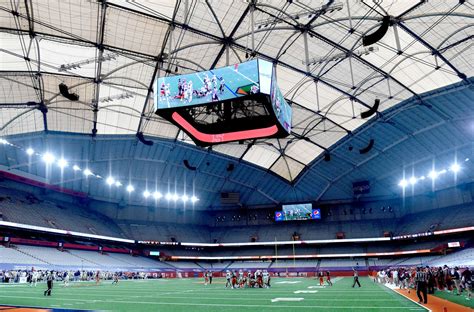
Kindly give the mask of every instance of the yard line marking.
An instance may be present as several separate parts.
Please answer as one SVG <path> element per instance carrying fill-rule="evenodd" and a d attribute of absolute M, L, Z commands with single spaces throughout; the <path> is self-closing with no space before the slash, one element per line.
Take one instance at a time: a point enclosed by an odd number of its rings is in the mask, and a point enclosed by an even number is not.
<path fill-rule="evenodd" d="M 278 282 L 273 283 L 275 284 L 294 284 L 301 283 L 301 281 L 280 281 Z"/>
<path fill-rule="evenodd" d="M 292 302 L 297 301 L 297 302 L 302 301 L 305 299 L 303 298 L 275 298 L 270 300 L 272 301 L 270 302 L 276 302 L 285 301 L 289 302 L 288 301 Z"/>
<path fill-rule="evenodd" d="M 315 290 L 298 290 L 293 292 L 296 294 L 304 293 L 316 293 L 319 291 Z"/>
<path fill-rule="evenodd" d="M 351 306 L 338 306 L 318 305 L 320 306 L 313 305 L 309 306 L 297 305 L 287 305 L 281 306 L 275 305 L 271 308 L 282 308 L 286 309 L 291 308 L 300 309 L 300 308 L 304 309 L 325 308 L 331 307 L 333 309 L 365 310 L 371 309 L 402 310 L 407 310 L 418 309 L 416 308 L 402 307 L 384 306 L 380 306 L 376 307 L 372 306 L 361 306 L 357 307 Z M 204 306 L 227 307 L 243 307 L 268 308 L 268 305 L 260 305 L 238 304 L 231 304 L 193 303 L 179 303 L 157 302 L 147 302 L 125 301 L 120 301 L 121 304 L 130 304 L 135 305 L 140 304 L 180 306 Z M 6 296 L 0 295 L 0 297 L 9 298 L 20 298 L 29 299 L 46 300 L 50 300 L 50 298 L 34 297 L 18 297 Z M 55 300 L 64 301 L 74 301 L 79 300 L 88 302 L 92 302 L 89 300 L 59 298 L 55 298 Z M 419 308 L 418 311 L 427 311 L 423 308 Z M 98 299 L 93 301 L 99 301 Z"/>
<path fill-rule="evenodd" d="M 308 286 L 308 289 L 319 289 L 326 288 L 326 286 L 321 286 L 315 285 L 317 286 Z"/>

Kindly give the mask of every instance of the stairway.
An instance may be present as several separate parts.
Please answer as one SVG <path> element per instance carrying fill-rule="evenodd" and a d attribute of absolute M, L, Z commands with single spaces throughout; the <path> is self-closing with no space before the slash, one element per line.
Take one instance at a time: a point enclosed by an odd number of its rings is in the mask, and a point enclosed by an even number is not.
<path fill-rule="evenodd" d="M 72 253 L 67 250 L 63 250 L 63 252 L 69 253 L 71 255 L 82 260 L 91 264 L 93 264 L 97 266 L 103 266 L 100 264 L 95 262 L 82 257 L 78 255 Z"/>
<path fill-rule="evenodd" d="M 31 254 L 22 250 L 18 249 L 18 247 L 13 245 L 10 245 L 10 249 L 11 248 L 23 254 L 33 258 L 39 261 L 47 264 L 52 265 L 52 263 L 50 263 L 45 260 Z"/>
<path fill-rule="evenodd" d="M 320 259 L 319 258 L 316 266 L 316 272 L 319 272 L 320 267 L 321 263 L 322 260 Z"/>

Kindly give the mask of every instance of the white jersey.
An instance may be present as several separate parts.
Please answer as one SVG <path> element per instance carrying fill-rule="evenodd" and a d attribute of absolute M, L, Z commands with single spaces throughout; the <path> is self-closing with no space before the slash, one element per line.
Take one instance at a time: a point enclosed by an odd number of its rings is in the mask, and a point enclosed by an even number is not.
<path fill-rule="evenodd" d="M 231 274 L 232 273 L 228 272 L 226 274 L 226 279 L 229 280 L 231 279 Z"/>

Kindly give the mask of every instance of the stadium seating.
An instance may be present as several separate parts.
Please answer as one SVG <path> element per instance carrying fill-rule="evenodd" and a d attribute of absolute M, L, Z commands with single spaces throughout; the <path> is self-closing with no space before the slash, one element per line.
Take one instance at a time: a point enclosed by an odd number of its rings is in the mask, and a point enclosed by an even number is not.
<path fill-rule="evenodd" d="M 443 257 L 439 257 L 430 261 L 429 260 L 429 265 L 434 266 L 441 266 L 445 264 L 449 266 L 457 266 L 455 265 L 461 266 L 474 267 L 474 248 L 468 248 L 455 253 L 450 254 Z"/>
<path fill-rule="evenodd" d="M 0 246 L 0 269 L 9 269 L 17 267 L 22 267 L 26 265 L 51 269 L 78 269 L 82 268 L 108 270 L 139 270 L 174 269 L 174 267 L 165 263 L 153 260 L 148 258 L 132 256 L 127 254 L 102 254 L 93 251 L 71 250 L 60 251 L 54 248 L 30 246 L 11 246 L 11 248 L 7 248 Z"/>
<path fill-rule="evenodd" d="M 124 236 L 118 226 L 111 219 L 88 210 L 65 203 L 59 204 L 48 201 L 41 200 L 30 194 L 15 191 L 0 187 L 0 211 L 3 215 L 3 220 L 11 222 L 74 231 L 85 233 L 119 237 Z"/>
<path fill-rule="evenodd" d="M 90 210 L 65 203 L 60 204 L 38 199 L 30 194 L 1 187 L 0 204 L 0 212 L 4 221 L 68 230 L 86 233 L 141 240 L 179 241 L 186 242 L 207 243 L 215 241 L 222 242 L 248 242 L 251 236 L 258 237 L 258 241 L 282 241 L 291 240 L 292 233 L 297 232 L 303 240 L 318 239 L 334 239 L 337 232 L 345 232 L 347 238 L 380 237 L 386 231 L 390 231 L 395 235 L 399 235 L 466 226 L 472 225 L 471 208 L 470 204 L 455 206 L 445 209 L 430 210 L 429 214 L 422 212 L 406 215 L 398 219 L 393 219 L 340 221 L 287 223 L 259 225 L 209 227 L 201 225 L 188 226 L 184 224 L 175 224 L 138 221 L 128 222 L 124 220 L 116 221 Z"/>
<path fill-rule="evenodd" d="M 243 261 L 235 261 L 226 268 L 229 269 L 233 270 L 238 269 L 267 269 L 273 263 L 269 262 L 265 262 Z"/>

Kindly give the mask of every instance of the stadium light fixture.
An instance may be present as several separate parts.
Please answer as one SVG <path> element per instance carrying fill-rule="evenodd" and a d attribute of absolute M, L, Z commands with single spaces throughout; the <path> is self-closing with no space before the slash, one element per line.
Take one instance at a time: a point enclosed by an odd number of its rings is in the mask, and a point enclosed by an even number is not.
<path fill-rule="evenodd" d="M 52 153 L 46 152 L 42 157 L 43 161 L 47 164 L 49 164 L 53 163 L 55 159 L 54 155 L 50 154 Z"/>
<path fill-rule="evenodd" d="M 87 169 L 86 168 L 83 172 L 86 177 L 91 175 L 94 174 L 90 171 L 92 170 Z"/>
<path fill-rule="evenodd" d="M 465 158 L 465 162 L 469 161 L 470 159 L 469 158 Z"/>
<path fill-rule="evenodd" d="M 461 168 L 459 164 L 455 163 L 453 163 L 450 168 L 450 170 L 454 173 L 455 173 L 459 172 Z"/>
<path fill-rule="evenodd" d="M 115 184 L 116 187 L 118 187 L 122 186 L 122 183 L 120 181 L 116 181 Z"/>
<path fill-rule="evenodd" d="M 174 201 L 178 201 L 180 197 L 178 194 L 174 193 L 172 196 L 172 198 Z"/>
<path fill-rule="evenodd" d="M 165 200 L 169 200 L 168 201 L 172 199 L 173 195 L 171 193 L 167 193 L 165 197 L 167 199 Z"/>
<path fill-rule="evenodd" d="M 107 177 L 106 182 L 109 186 L 113 186 L 111 185 L 115 184 L 115 179 L 113 177 L 109 176 L 110 177 Z"/>
<path fill-rule="evenodd" d="M 76 165 L 73 165 L 73 169 L 74 171 L 78 171 L 82 169 L 78 166 Z"/>
<path fill-rule="evenodd" d="M 406 187 L 408 183 L 407 180 L 403 179 L 401 180 L 400 181 L 398 185 L 404 188 Z"/>
<path fill-rule="evenodd" d="M 191 202 L 194 203 L 198 201 L 199 199 L 195 196 L 193 195 L 191 198 Z"/>
<path fill-rule="evenodd" d="M 146 189 L 143 193 L 143 195 L 146 199 L 147 198 L 151 195 L 149 191 L 147 190 Z"/>
<path fill-rule="evenodd" d="M 162 194 L 160 192 L 156 191 L 153 193 L 153 196 L 155 200 L 162 198 Z"/>
<path fill-rule="evenodd" d="M 126 188 L 127 192 L 131 193 L 132 192 L 136 189 L 132 186 L 134 185 L 129 184 Z"/>
<path fill-rule="evenodd" d="M 413 185 L 417 183 L 418 179 L 417 178 L 413 176 L 414 177 L 411 177 L 409 181 L 411 185 Z"/>
<path fill-rule="evenodd" d="M 187 202 L 189 199 L 189 198 L 185 193 L 184 196 L 183 194 L 181 198 L 183 202 Z"/>
<path fill-rule="evenodd" d="M 27 155 L 32 156 L 34 154 L 34 150 L 32 148 L 28 148 L 26 151 Z"/>
<path fill-rule="evenodd" d="M 57 165 L 62 169 L 68 167 L 69 164 L 68 161 L 63 158 L 61 158 L 60 160 L 59 158 Z"/>
<path fill-rule="evenodd" d="M 428 178 L 429 177 L 434 180 L 435 179 L 437 178 L 438 174 L 435 170 L 433 170 L 428 174 Z"/>

